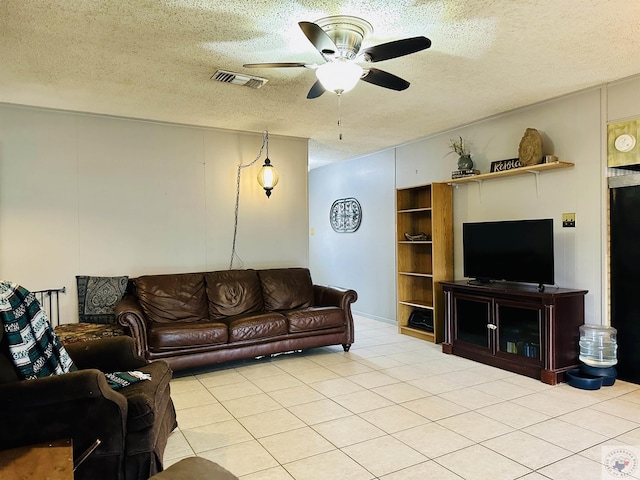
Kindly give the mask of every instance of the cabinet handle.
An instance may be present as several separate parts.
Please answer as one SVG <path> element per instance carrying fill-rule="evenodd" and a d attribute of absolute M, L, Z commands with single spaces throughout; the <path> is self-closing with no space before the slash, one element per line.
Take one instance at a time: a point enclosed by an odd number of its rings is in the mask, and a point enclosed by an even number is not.
<path fill-rule="evenodd" d="M 497 326 L 493 324 L 487 324 L 487 328 L 492 330 L 496 330 L 497 328 Z"/>

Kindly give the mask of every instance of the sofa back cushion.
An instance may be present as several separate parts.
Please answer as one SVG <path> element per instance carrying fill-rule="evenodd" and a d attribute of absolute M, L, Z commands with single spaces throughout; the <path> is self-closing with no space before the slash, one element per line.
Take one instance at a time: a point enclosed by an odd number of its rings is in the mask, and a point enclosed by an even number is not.
<path fill-rule="evenodd" d="M 132 280 L 140 304 L 147 317 L 153 322 L 193 321 L 208 320 L 208 310 L 205 285 L 204 274 L 200 273 L 188 273 L 184 274 L 149 275 L 136 278 Z"/>
<path fill-rule="evenodd" d="M 313 285 L 309 270 L 306 268 L 284 268 L 280 269 L 268 269 L 258 271 L 259 276 L 262 288 L 265 310 L 269 311 L 278 310 L 287 310 L 297 308 L 305 308 L 313 305 L 314 296 Z"/>
<path fill-rule="evenodd" d="M 264 311 L 264 306 L 261 285 L 256 270 L 228 270 L 205 273 L 206 289 L 208 301 L 209 315 L 212 320 L 231 316 Z"/>

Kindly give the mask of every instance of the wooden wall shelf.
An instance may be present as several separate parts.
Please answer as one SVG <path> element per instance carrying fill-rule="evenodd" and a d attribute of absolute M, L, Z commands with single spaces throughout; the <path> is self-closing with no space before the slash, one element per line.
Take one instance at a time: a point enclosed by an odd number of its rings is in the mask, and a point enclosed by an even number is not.
<path fill-rule="evenodd" d="M 480 182 L 487 180 L 518 175 L 523 175 L 528 173 L 537 175 L 541 172 L 558 169 L 573 167 L 575 163 L 565 162 L 553 162 L 555 163 L 540 164 L 529 166 L 498 172 L 486 173 L 472 176 L 449 180 L 442 182 L 452 185 L 474 182 Z"/>
<path fill-rule="evenodd" d="M 519 175 L 531 174 L 535 176 L 536 188 L 536 194 L 539 198 L 540 193 L 539 188 L 539 174 L 542 172 L 566 168 L 573 167 L 575 163 L 565 162 L 552 162 L 554 163 L 540 164 L 498 172 L 494 172 L 453 179 L 442 182 L 456 187 L 460 184 L 471 183 L 479 184 L 480 194 L 482 197 L 482 187 L 483 181 Z"/>

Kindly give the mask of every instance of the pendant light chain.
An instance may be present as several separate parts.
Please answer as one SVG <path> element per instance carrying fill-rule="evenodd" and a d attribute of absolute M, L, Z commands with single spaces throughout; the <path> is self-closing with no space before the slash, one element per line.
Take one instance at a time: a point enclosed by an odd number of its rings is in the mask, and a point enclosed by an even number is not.
<path fill-rule="evenodd" d="M 234 259 L 237 258 L 240 262 L 242 267 L 242 261 L 236 253 L 236 244 L 238 224 L 239 203 L 240 195 L 240 190 L 241 172 L 243 168 L 249 167 L 256 163 L 261 157 L 266 146 L 266 154 L 268 159 L 268 131 L 263 132 L 263 133 L 263 138 L 261 147 L 257 156 L 252 162 L 245 164 L 240 163 L 237 168 L 236 195 L 234 218 L 234 229 L 231 255 L 229 269 L 233 268 Z"/>

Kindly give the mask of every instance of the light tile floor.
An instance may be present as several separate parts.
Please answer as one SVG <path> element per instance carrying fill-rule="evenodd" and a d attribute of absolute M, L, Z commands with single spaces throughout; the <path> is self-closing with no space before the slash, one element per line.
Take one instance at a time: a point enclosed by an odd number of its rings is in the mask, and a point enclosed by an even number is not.
<path fill-rule="evenodd" d="M 615 446 L 634 453 L 640 452 L 640 385 L 617 381 L 613 386 L 594 391 L 578 390 L 565 384 L 550 386 L 539 381 L 440 352 L 442 347 L 398 334 L 394 325 L 356 316 L 356 342 L 346 354 L 340 345 L 256 360 L 231 363 L 176 376 L 171 383 L 172 395 L 177 411 L 179 427 L 170 437 L 165 454 L 165 467 L 187 456 L 199 455 L 217 462 L 245 480 L 406 480 L 431 479 L 502 480 L 519 479 L 588 480 L 616 478 L 603 464 L 603 456 Z M 640 479 L 640 468 L 629 478 Z"/>

